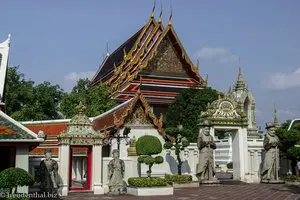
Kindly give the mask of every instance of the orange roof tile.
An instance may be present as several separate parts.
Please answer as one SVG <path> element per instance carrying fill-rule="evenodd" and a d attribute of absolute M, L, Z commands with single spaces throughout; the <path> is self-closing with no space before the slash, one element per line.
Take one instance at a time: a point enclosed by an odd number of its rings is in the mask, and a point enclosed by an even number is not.
<path fill-rule="evenodd" d="M 1 125 L 0 126 L 0 134 L 11 135 L 12 134 L 16 134 L 16 132 Z"/>
<path fill-rule="evenodd" d="M 67 130 L 68 123 L 60 123 L 54 124 L 56 123 L 53 123 L 49 124 L 30 124 L 26 125 L 27 128 L 36 133 L 37 133 L 41 130 L 46 134 L 44 135 L 51 136 L 56 136 L 60 135 L 62 131 Z"/>

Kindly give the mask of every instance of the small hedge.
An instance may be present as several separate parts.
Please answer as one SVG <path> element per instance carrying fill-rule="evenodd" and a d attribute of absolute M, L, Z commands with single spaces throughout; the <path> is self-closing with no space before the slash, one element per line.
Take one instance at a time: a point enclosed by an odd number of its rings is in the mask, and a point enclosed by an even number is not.
<path fill-rule="evenodd" d="M 180 183 L 184 182 L 188 182 L 192 181 L 192 176 L 190 175 L 166 175 L 165 178 L 167 183 L 178 182 L 178 183 L 182 182 Z"/>
<path fill-rule="evenodd" d="M 284 179 L 285 181 L 296 182 L 300 182 L 300 176 L 292 175 L 288 175 L 290 176 L 285 176 Z"/>
<path fill-rule="evenodd" d="M 143 177 L 131 177 L 133 178 L 129 178 L 128 181 L 129 186 L 134 187 L 163 187 L 167 186 L 167 183 L 165 179 L 164 178 L 156 177 L 149 178 Z"/>

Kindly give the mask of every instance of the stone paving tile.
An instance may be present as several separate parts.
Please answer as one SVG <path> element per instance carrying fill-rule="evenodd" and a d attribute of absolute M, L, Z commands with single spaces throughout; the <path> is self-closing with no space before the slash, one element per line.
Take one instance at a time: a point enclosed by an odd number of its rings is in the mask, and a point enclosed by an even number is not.
<path fill-rule="evenodd" d="M 225 200 L 300 200 L 300 187 L 293 187 L 285 185 L 279 185 L 257 184 L 246 184 L 244 185 L 228 185 L 212 186 L 210 187 L 206 186 L 202 186 L 198 188 L 175 189 L 173 196 L 162 196 L 140 197 L 132 196 L 128 195 L 122 196 L 114 196 L 98 195 L 96 196 L 91 193 L 73 193 L 66 197 L 62 199 L 67 200 L 170 200 L 168 199 L 175 200 L 220 200 L 218 199 Z"/>

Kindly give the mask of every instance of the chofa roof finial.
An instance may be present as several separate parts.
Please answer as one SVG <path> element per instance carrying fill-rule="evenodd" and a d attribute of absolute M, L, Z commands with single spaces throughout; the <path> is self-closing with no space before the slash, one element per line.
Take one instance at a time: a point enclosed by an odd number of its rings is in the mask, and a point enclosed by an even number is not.
<path fill-rule="evenodd" d="M 161 8 L 158 20 L 159 23 L 162 23 L 162 15 L 163 9 L 162 0 L 161 2 Z"/>
<path fill-rule="evenodd" d="M 153 8 L 152 9 L 151 18 L 154 18 L 154 14 L 156 5 L 156 0 L 154 0 Z"/>
<path fill-rule="evenodd" d="M 171 25 L 172 23 L 172 4 L 170 4 L 170 15 L 168 25 Z"/>

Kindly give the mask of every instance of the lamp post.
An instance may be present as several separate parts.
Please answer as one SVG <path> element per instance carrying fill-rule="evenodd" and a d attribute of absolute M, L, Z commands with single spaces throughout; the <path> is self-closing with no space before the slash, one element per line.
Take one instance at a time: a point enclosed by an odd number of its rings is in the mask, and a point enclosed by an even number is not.
<path fill-rule="evenodd" d="M 120 132 L 118 133 L 117 134 L 118 130 L 119 129 L 113 128 L 110 132 L 111 137 L 110 138 L 105 140 L 104 143 L 110 145 L 112 144 L 112 140 L 115 139 L 116 139 L 117 143 L 117 148 L 120 152 L 120 144 L 123 139 L 127 140 L 126 141 L 126 145 L 129 145 L 131 142 L 130 137 L 127 135 L 130 133 L 131 129 L 129 127 L 125 127 L 123 132 L 121 136 Z"/>

